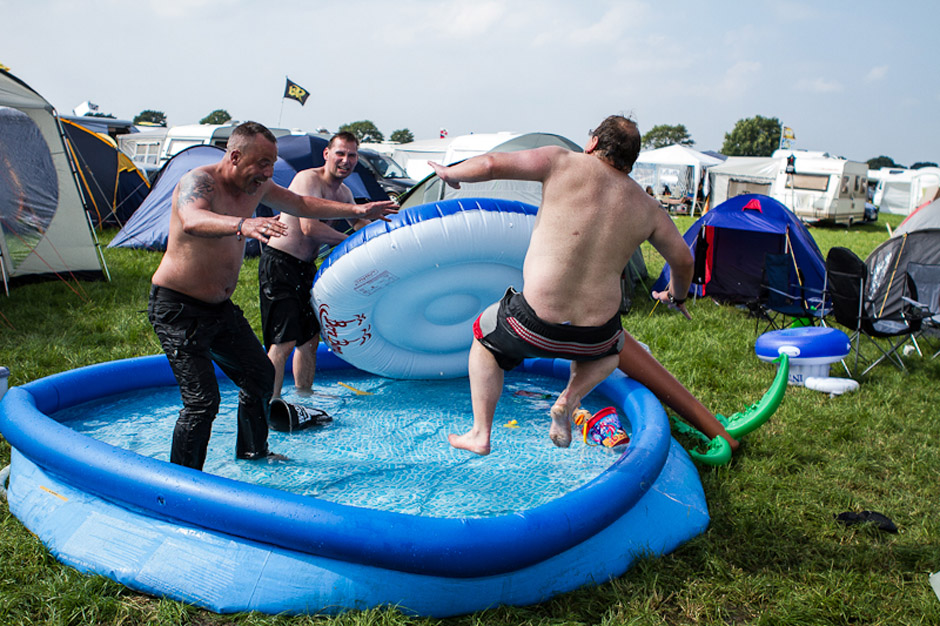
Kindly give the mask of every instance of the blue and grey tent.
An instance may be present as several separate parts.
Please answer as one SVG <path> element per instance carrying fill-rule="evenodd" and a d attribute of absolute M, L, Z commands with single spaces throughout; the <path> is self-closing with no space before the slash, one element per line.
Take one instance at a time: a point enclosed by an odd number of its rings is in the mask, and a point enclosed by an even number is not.
<path fill-rule="evenodd" d="M 165 251 L 168 239 L 170 210 L 173 192 L 181 177 L 196 167 L 217 163 L 226 152 L 220 148 L 209 145 L 201 145 L 188 148 L 180 152 L 164 164 L 156 176 L 152 189 L 143 202 L 127 221 L 108 247 L 140 248 Z"/>
<path fill-rule="evenodd" d="M 149 184 L 146 177 L 127 156 L 118 150 L 116 144 L 109 136 L 100 134 L 75 121 L 61 119 L 62 127 L 85 194 L 86 208 L 93 223 L 97 226 L 122 226 L 140 205 L 149 192 Z"/>
<path fill-rule="evenodd" d="M 797 217 L 780 202 L 764 195 L 748 194 L 734 197 L 715 207 L 694 223 L 683 235 L 695 258 L 695 278 L 689 294 L 699 297 L 707 296 L 719 301 L 737 303 L 753 302 L 758 299 L 765 255 L 789 253 L 793 260 L 793 284 L 800 284 L 809 291 L 821 294 L 825 279 L 825 264 L 819 248 L 807 229 Z M 670 276 L 668 263 L 653 287 L 653 291 L 661 291 L 667 286 Z"/>

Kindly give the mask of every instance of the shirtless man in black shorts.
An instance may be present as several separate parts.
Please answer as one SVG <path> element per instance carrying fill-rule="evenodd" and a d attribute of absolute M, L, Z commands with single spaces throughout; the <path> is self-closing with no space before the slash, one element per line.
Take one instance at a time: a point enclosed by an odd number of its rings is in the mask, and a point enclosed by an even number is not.
<path fill-rule="evenodd" d="M 396 211 L 392 201 L 357 205 L 298 195 L 271 181 L 277 153 L 276 139 L 266 127 L 249 121 L 234 129 L 221 162 L 196 168 L 182 177 L 173 194 L 167 249 L 152 279 L 148 315 L 180 386 L 183 406 L 174 430 L 170 461 L 201 470 L 204 464 L 213 421 L 219 409 L 220 395 L 213 362 L 240 388 L 237 422 L 236 457 L 244 459 L 284 458 L 269 452 L 267 418 L 274 379 L 273 365 L 241 311 L 230 299 L 236 286 L 248 236 L 264 243 L 288 233 L 288 226 L 272 218 L 251 216 L 261 201 L 282 212 L 316 218 L 344 217 L 374 219 Z"/>
<path fill-rule="evenodd" d="M 289 228 L 286 235 L 272 240 L 264 249 L 259 264 L 259 283 L 263 340 L 275 370 L 273 398 L 281 397 L 286 362 L 293 350 L 292 367 L 296 391 L 301 395 L 312 394 L 320 327 L 317 316 L 310 300 L 310 291 L 316 271 L 316 261 L 321 244 L 335 246 L 347 236 L 319 220 L 282 213 L 276 218 Z M 333 136 L 324 151 L 325 165 L 298 172 L 288 189 L 298 194 L 354 204 L 353 193 L 343 182 L 354 170 L 358 161 L 358 139 L 351 133 L 343 132 Z"/>
<path fill-rule="evenodd" d="M 669 216 L 628 175 L 639 152 L 640 134 L 634 122 L 621 116 L 611 116 L 594 130 L 582 154 L 553 146 L 518 152 L 485 154 L 448 167 L 430 163 L 444 183 L 458 188 L 460 183 L 502 179 L 542 181 L 542 200 L 523 266 L 523 293 L 510 289 L 501 301 L 483 312 L 474 324 L 474 341 L 470 351 L 469 366 L 474 424 L 466 434 L 449 436 L 450 445 L 479 454 L 489 454 L 493 416 L 503 386 L 503 373 L 529 356 L 555 356 L 572 360 L 569 383 L 551 408 L 550 437 L 556 446 L 567 447 L 571 440 L 571 417 L 585 395 L 616 368 L 625 339 L 618 312 L 621 297 L 620 276 L 635 248 L 648 239 L 672 267 L 671 285 L 653 296 L 688 315 L 682 303 L 691 283 L 693 265 L 690 251 Z"/>

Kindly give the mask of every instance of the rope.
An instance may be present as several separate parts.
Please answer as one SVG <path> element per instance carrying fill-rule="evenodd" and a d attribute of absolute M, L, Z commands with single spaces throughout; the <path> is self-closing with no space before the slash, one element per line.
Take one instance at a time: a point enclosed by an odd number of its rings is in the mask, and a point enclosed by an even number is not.
<path fill-rule="evenodd" d="M 894 278 L 905 246 L 908 234 L 906 232 L 902 237 L 902 244 L 897 256 L 895 264 L 886 290 L 885 291 L 885 296 L 878 314 L 878 318 L 882 317 Z"/>

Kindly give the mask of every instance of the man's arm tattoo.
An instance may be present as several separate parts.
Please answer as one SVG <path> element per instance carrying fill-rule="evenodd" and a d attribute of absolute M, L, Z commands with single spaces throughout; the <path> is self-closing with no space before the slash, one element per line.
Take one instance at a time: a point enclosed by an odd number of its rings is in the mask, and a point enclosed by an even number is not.
<path fill-rule="evenodd" d="M 180 206 L 202 199 L 210 200 L 214 191 L 214 181 L 211 176 L 203 172 L 196 172 L 189 176 L 185 176 L 181 181 L 178 202 Z"/>

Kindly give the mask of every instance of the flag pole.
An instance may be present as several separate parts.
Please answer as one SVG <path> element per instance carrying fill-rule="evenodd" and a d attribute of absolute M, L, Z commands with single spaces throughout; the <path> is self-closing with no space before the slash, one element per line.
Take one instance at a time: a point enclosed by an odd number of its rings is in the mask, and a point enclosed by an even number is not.
<path fill-rule="evenodd" d="M 284 100 L 285 100 L 284 96 L 282 96 L 280 108 L 280 112 L 279 114 L 277 127 L 281 127 L 281 120 L 283 112 Z M 290 80 L 289 79 L 285 74 L 285 81 L 286 81 Z"/>

